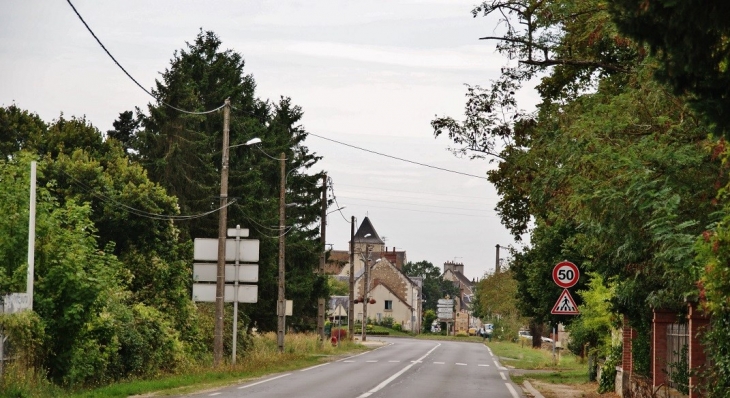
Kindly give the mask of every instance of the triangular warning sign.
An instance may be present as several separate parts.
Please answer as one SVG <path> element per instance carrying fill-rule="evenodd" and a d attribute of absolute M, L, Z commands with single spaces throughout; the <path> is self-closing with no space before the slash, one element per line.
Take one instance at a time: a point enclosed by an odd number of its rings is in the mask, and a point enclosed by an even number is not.
<path fill-rule="evenodd" d="M 550 314 L 561 315 L 578 315 L 579 313 L 577 306 L 574 301 L 568 290 L 564 289 L 557 301 Z"/>

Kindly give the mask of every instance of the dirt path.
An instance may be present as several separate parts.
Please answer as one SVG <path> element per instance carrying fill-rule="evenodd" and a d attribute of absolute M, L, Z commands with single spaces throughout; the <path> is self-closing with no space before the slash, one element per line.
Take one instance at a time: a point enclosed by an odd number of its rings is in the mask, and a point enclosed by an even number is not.
<path fill-rule="evenodd" d="M 530 384 L 542 394 L 546 398 L 619 398 L 617 394 L 611 392 L 609 393 L 599 394 L 596 392 L 598 386 L 596 382 L 591 383 L 577 384 L 573 385 L 555 384 L 547 383 L 535 380 L 529 380 Z"/>

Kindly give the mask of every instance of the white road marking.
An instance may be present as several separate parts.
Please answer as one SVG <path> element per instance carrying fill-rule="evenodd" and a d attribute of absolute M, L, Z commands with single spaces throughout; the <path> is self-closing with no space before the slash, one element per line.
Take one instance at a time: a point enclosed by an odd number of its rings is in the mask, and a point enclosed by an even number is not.
<path fill-rule="evenodd" d="M 506 387 L 507 387 L 511 394 L 514 398 L 519 398 L 519 396 L 511 384 L 507 383 L 505 383 Z"/>
<path fill-rule="evenodd" d="M 291 375 L 291 373 L 287 374 L 286 374 L 278 376 L 265 380 L 247 385 L 238 387 L 238 389 L 243 389 L 258 385 L 264 383 L 278 379 L 284 377 Z"/>
<path fill-rule="evenodd" d="M 318 365 L 317 365 L 307 368 L 301 370 L 299 371 L 303 372 L 317 368 L 323 366 L 329 365 L 331 363 L 326 363 Z"/>
<path fill-rule="evenodd" d="M 391 360 L 387 362 L 391 363 L 398 363 L 401 361 L 397 360 Z"/>
<path fill-rule="evenodd" d="M 465 366 L 468 364 L 462 363 L 455 363 L 455 365 L 460 366 Z"/>
<path fill-rule="evenodd" d="M 421 363 L 421 361 L 438 348 L 441 344 L 439 343 L 420 358 L 416 361 L 414 361 L 409 365 L 408 365 L 398 372 L 394 374 L 387 379 L 382 382 L 372 389 L 365 393 L 361 394 L 358 398 L 366 398 L 380 390 L 407 371 L 417 363 Z"/>
<path fill-rule="evenodd" d="M 348 363 L 352 363 L 356 361 L 351 360 L 344 360 L 343 362 Z"/>
<path fill-rule="evenodd" d="M 215 392 L 217 393 L 212 393 L 208 395 L 210 396 L 215 396 L 221 394 L 220 392 Z"/>
<path fill-rule="evenodd" d="M 505 374 L 506 373 L 500 372 L 500 375 L 503 380 L 507 380 L 507 378 Z"/>
<path fill-rule="evenodd" d="M 372 351 L 367 351 L 348 357 L 338 361 L 336 362 L 343 361 L 348 362 L 346 361 L 352 358 L 358 357 L 358 356 L 366 354 Z M 378 349 L 380 348 L 382 347 L 378 347 Z"/>
<path fill-rule="evenodd" d="M 437 364 L 442 365 L 446 363 L 444 362 L 434 362 L 434 364 Z"/>
<path fill-rule="evenodd" d="M 480 364 L 477 366 L 482 367 L 488 367 L 491 365 L 487 364 Z"/>
<path fill-rule="evenodd" d="M 370 363 L 375 363 L 379 361 L 375 360 L 368 360 L 365 362 Z"/>

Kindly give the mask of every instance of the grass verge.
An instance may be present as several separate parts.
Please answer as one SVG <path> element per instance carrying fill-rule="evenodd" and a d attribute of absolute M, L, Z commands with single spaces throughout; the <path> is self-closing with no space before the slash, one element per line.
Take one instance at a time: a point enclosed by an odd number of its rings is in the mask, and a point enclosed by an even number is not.
<path fill-rule="evenodd" d="M 182 395 L 238 383 L 271 374 L 289 371 L 319 364 L 356 352 L 367 350 L 364 346 L 347 341 L 341 342 L 339 346 L 332 346 L 328 340 L 320 346 L 315 334 L 287 334 L 285 341 L 285 353 L 279 353 L 275 332 L 255 336 L 252 347 L 239 357 L 236 366 L 228 365 L 218 370 L 211 370 L 210 366 L 198 365 L 174 375 L 164 375 L 154 379 L 132 380 L 121 382 L 95 389 L 75 392 L 67 392 L 61 396 L 56 390 L 53 397 L 75 398 L 124 398 L 137 395 L 156 396 Z M 38 398 L 46 398 L 46 396 L 38 396 Z"/>

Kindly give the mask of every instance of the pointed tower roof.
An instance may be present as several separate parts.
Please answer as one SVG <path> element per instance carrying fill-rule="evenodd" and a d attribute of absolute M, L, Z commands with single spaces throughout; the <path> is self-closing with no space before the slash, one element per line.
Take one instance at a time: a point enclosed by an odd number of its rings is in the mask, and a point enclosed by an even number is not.
<path fill-rule="evenodd" d="M 378 235 L 368 217 L 366 216 L 363 220 L 358 229 L 354 237 L 355 242 L 359 243 L 374 244 L 384 244 L 384 242 Z M 365 236 L 369 234 L 366 238 Z"/>

